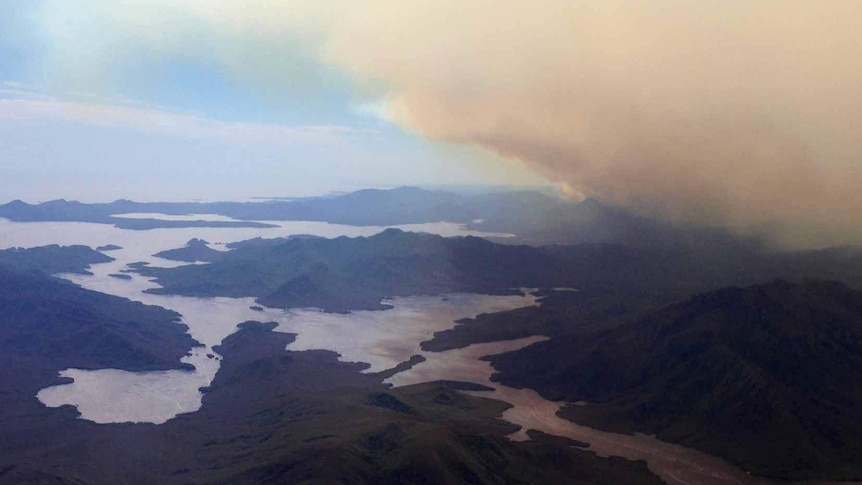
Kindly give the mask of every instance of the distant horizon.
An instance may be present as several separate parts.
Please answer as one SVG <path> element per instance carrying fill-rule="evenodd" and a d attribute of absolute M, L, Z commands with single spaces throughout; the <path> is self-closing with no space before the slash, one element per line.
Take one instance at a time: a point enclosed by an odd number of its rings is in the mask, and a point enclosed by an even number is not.
<path fill-rule="evenodd" d="M 123 200 L 140 203 L 197 203 L 286 201 L 301 199 L 335 197 L 365 190 L 380 190 L 384 191 L 405 188 L 415 188 L 455 193 L 463 195 L 475 195 L 500 192 L 532 191 L 560 196 L 560 191 L 552 185 L 495 185 L 473 184 L 452 184 L 430 185 L 402 184 L 394 185 L 365 186 L 348 189 L 335 189 L 328 191 L 306 195 L 254 195 L 235 197 L 215 198 L 203 198 L 199 197 L 186 199 L 140 198 L 123 197 L 106 199 L 80 198 L 61 196 L 39 199 L 16 197 L 5 200 L 0 200 L 0 206 L 18 201 L 33 205 L 56 201 L 77 202 L 85 204 L 111 203 Z"/>
<path fill-rule="evenodd" d="M 318 483 L 393 484 L 589 483 L 595 485 L 804 485 L 862 485 L 862 223 L 862 57 L 862 3 L 858 0 L 652 0 L 538 0 L 529 2 L 374 0 L 0 0 L 0 443 L 0 485 L 39 483 L 178 485 Z"/>

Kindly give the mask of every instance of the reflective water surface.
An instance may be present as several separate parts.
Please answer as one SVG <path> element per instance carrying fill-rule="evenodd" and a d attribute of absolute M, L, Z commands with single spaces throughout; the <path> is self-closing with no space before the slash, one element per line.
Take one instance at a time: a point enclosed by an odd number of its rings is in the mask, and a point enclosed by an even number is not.
<path fill-rule="evenodd" d="M 524 296 L 451 295 L 432 297 L 397 298 L 388 302 L 395 307 L 388 311 L 360 312 L 347 315 L 331 315 L 312 310 L 283 311 L 276 309 L 252 310 L 253 298 L 203 298 L 148 294 L 142 292 L 158 285 L 135 273 L 130 280 L 121 280 L 108 276 L 124 269 L 127 264 L 142 261 L 163 267 L 185 264 L 151 256 L 163 250 L 179 247 L 194 237 L 208 240 L 214 248 L 224 249 L 224 244 L 256 237 L 280 237 L 297 234 L 311 234 L 325 237 L 350 236 L 369 236 L 386 229 L 382 227 L 359 227 L 313 222 L 278 222 L 276 228 L 199 228 L 132 231 L 101 224 L 79 223 L 16 223 L 0 219 L 0 247 L 31 247 L 57 243 L 62 245 L 81 244 L 95 247 L 107 244 L 120 245 L 122 249 L 107 252 L 116 261 L 92 266 L 93 275 L 62 275 L 68 279 L 86 288 L 173 310 L 179 313 L 191 336 L 204 346 L 191 349 L 181 361 L 194 365 L 195 371 L 132 372 L 115 369 L 88 370 L 66 369 L 60 375 L 74 379 L 72 383 L 42 389 L 37 396 L 45 405 L 54 407 L 69 404 L 76 406 L 83 418 L 99 423 L 126 422 L 162 423 L 177 415 L 199 409 L 202 395 L 199 389 L 210 384 L 220 366 L 220 357 L 212 348 L 236 330 L 236 325 L 248 319 L 279 322 L 278 331 L 298 333 L 298 338 L 290 349 L 328 349 L 340 353 L 343 360 L 369 362 L 372 371 L 389 368 L 420 352 L 419 345 L 436 331 L 452 327 L 457 319 L 533 304 L 533 298 Z M 452 236 L 484 233 L 466 230 L 459 224 L 433 223 L 396 226 L 402 229 Z"/>
<path fill-rule="evenodd" d="M 386 381 L 398 386 L 443 379 L 473 382 L 491 387 L 494 391 L 471 391 L 467 394 L 501 400 L 513 405 L 501 416 L 507 421 L 520 425 L 522 429 L 509 437 L 517 441 L 528 440 L 526 431 L 531 429 L 588 443 L 588 449 L 601 456 L 614 456 L 646 461 L 650 469 L 670 485 L 744 485 L 787 484 L 788 482 L 774 481 L 752 476 L 723 460 L 695 450 L 661 441 L 654 437 L 641 434 L 629 435 L 605 432 L 575 424 L 556 415 L 563 403 L 547 401 L 531 389 L 514 389 L 491 381 L 490 377 L 494 371 L 490 363 L 479 359 L 484 356 L 513 351 L 547 338 L 535 336 L 521 339 L 472 345 L 465 348 L 441 352 L 408 370 L 395 375 Z M 825 484 L 831 482 L 803 482 L 809 485 Z"/>
<path fill-rule="evenodd" d="M 487 385 L 495 390 L 470 394 L 503 400 L 514 406 L 503 413 L 503 418 L 522 427 L 511 439 L 526 440 L 526 430 L 533 429 L 590 443 L 589 449 L 603 456 L 616 456 L 647 461 L 649 467 L 669 484 L 764 484 L 773 482 L 752 476 L 717 458 L 648 436 L 607 433 L 574 424 L 555 415 L 562 403 L 546 401 L 533 391 L 509 388 L 489 381 L 493 368 L 480 357 L 515 350 L 546 338 L 541 336 L 476 345 L 440 353 L 422 352 L 418 345 L 436 332 L 453 326 L 456 319 L 536 304 L 532 296 L 497 296 L 461 294 L 387 299 L 394 309 L 383 311 L 361 311 L 348 314 L 328 314 L 309 309 L 283 311 L 275 309 L 251 310 L 252 298 L 198 298 L 141 293 L 156 284 L 134 273 L 131 280 L 120 280 L 107 276 L 124 268 L 128 263 L 143 261 L 162 267 L 180 264 L 151 256 L 159 251 L 179 247 L 193 237 L 209 240 L 214 248 L 224 249 L 224 244 L 256 237 L 279 237 L 295 234 L 312 234 L 327 237 L 372 235 L 385 228 L 345 226 L 311 222 L 277 222 L 278 228 L 202 228 L 131 231 L 98 224 L 76 223 L 14 223 L 0 219 L 0 247 L 31 247 L 51 244 L 120 245 L 124 249 L 108 252 L 117 261 L 92 266 L 93 276 L 64 275 L 83 287 L 174 310 L 181 314 L 190 334 L 204 346 L 192 349 L 183 361 L 195 365 L 196 371 L 130 372 L 113 369 L 89 371 L 68 368 L 60 374 L 74 379 L 74 383 L 42 389 L 37 397 L 48 406 L 76 405 L 83 418 L 97 422 L 164 422 L 178 414 L 196 411 L 202 402 L 199 388 L 209 384 L 218 370 L 220 357 L 211 348 L 236 330 L 236 324 L 246 320 L 276 321 L 278 331 L 298 333 L 289 350 L 326 349 L 338 352 L 342 360 L 368 362 L 367 373 L 386 369 L 421 353 L 427 360 L 386 380 L 396 386 L 442 379 L 468 381 Z M 400 228 L 452 236 L 468 234 L 461 225 L 448 223 L 404 226 Z"/>

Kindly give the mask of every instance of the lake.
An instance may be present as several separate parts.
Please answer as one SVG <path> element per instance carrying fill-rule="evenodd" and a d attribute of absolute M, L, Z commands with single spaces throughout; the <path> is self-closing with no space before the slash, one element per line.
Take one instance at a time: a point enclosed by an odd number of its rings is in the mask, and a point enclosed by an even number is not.
<path fill-rule="evenodd" d="M 311 309 L 282 310 L 266 308 L 261 312 L 248 308 L 256 303 L 250 298 L 202 298 L 148 294 L 142 292 L 158 285 L 134 273 L 129 281 L 109 277 L 130 263 L 142 261 L 161 267 L 183 264 L 151 256 L 159 251 L 180 247 L 193 238 L 206 239 L 214 249 L 225 249 L 225 244 L 256 237 L 272 238 L 304 233 L 325 237 L 374 235 L 385 227 L 360 227 L 312 222 L 274 222 L 275 228 L 199 228 L 132 231 L 99 224 L 79 223 L 15 223 L 0 219 L 0 248 L 82 244 L 94 247 L 114 243 L 124 248 L 106 253 L 117 260 L 91 267 L 94 275 L 63 275 L 70 280 L 86 288 L 168 308 L 181 314 L 190 335 L 205 346 L 192 349 L 182 360 L 195 366 L 195 371 L 130 372 L 116 369 L 87 370 L 67 369 L 60 374 L 75 379 L 73 383 L 45 388 L 37 396 L 46 406 L 75 405 L 83 418 L 99 423 L 134 422 L 162 423 L 182 413 L 194 412 L 202 406 L 200 388 L 209 385 L 220 367 L 220 356 L 211 349 L 236 330 L 237 324 L 247 320 L 276 321 L 276 331 L 296 333 L 298 338 L 287 348 L 291 350 L 326 349 L 339 353 L 341 360 L 369 363 L 368 373 L 388 369 L 419 353 L 428 360 L 389 378 L 386 382 L 398 386 L 441 379 L 467 381 L 487 385 L 495 390 L 470 394 L 503 400 L 513 405 L 502 418 L 523 427 L 511 439 L 524 440 L 529 428 L 590 443 L 589 449 L 603 456 L 618 456 L 647 461 L 649 468 L 670 484 L 735 484 L 758 485 L 773 482 L 752 476 L 718 458 L 644 435 L 629 436 L 593 430 L 555 416 L 562 403 L 547 401 L 530 389 L 513 389 L 490 381 L 493 368 L 480 357 L 522 348 L 545 338 L 541 336 L 476 345 L 438 353 L 420 351 L 419 342 L 430 339 L 434 332 L 453 327 L 458 319 L 537 304 L 530 294 L 501 296 L 459 294 L 394 298 L 384 301 L 394 308 L 384 311 L 359 311 L 346 314 L 330 314 Z M 488 235 L 450 223 L 397 226 L 401 229 L 445 235 Z"/>

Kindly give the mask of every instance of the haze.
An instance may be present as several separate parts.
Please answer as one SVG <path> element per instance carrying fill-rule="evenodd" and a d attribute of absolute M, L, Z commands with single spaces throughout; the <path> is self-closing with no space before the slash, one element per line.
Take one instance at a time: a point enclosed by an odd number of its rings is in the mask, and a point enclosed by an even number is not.
<path fill-rule="evenodd" d="M 854 131 L 861 118 L 858 94 L 862 78 L 860 14 L 854 1 L 775 0 L 710 2 L 613 0 L 509 2 L 503 11 L 496 2 L 358 2 L 196 1 L 116 2 L 92 0 L 73 4 L 56 1 L 18 3 L 18 26 L 38 47 L 7 40 L 4 47 L 34 54 L 5 65 L 6 77 L 25 81 L 52 93 L 50 98 L 4 90 L 4 139 L 17 141 L 3 163 L 10 189 L 22 187 L 15 177 L 63 193 L 62 184 L 30 180 L 17 159 L 91 177 L 87 194 L 112 194 L 111 184 L 161 178 L 174 194 L 180 178 L 188 191 L 201 196 L 226 195 L 335 189 L 345 186 L 414 183 L 553 183 L 573 197 L 590 197 L 675 221 L 703 222 L 769 235 L 794 246 L 814 247 L 862 242 L 856 219 L 860 212 L 862 171 L 858 158 L 862 143 Z M 91 101 L 67 99 L 70 92 L 87 92 Z M 122 110 L 152 110 L 158 104 L 156 116 Z M 129 108 L 130 99 L 148 106 Z M 117 136 L 130 137 L 117 147 Z"/>

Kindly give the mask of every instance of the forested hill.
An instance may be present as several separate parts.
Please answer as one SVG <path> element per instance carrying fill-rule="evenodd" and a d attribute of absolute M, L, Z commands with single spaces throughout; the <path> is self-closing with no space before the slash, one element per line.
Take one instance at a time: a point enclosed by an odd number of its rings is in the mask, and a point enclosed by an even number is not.
<path fill-rule="evenodd" d="M 566 417 L 588 425 L 617 431 L 655 433 L 662 439 L 691 446 L 725 458 L 759 474 L 797 478 L 809 477 L 846 479 L 862 477 L 862 450 L 858 439 L 862 434 L 862 422 L 858 417 L 862 399 L 862 294 L 838 283 L 809 281 L 799 284 L 778 281 L 746 288 L 732 287 L 706 293 L 649 314 L 639 321 L 602 332 L 571 333 L 517 352 L 491 358 L 504 384 L 534 388 L 550 398 L 591 402 L 585 406 L 567 406 L 563 412 Z"/>

